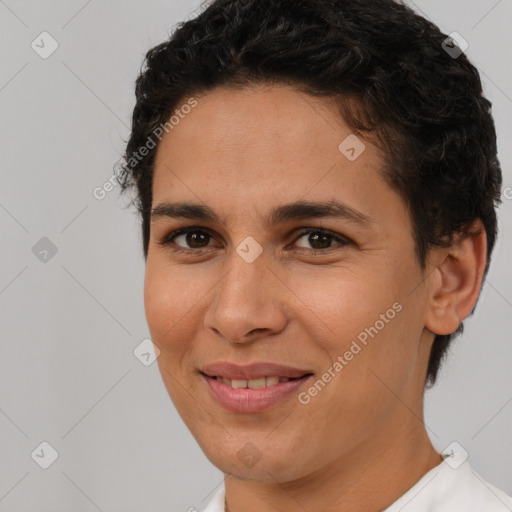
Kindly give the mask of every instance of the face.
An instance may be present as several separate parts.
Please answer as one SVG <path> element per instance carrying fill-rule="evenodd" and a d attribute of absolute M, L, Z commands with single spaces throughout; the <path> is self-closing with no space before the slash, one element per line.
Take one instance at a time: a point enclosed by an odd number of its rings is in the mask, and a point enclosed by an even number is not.
<path fill-rule="evenodd" d="M 152 215 L 145 281 L 145 309 L 152 340 L 161 352 L 157 362 L 173 404 L 209 459 L 221 470 L 239 478 L 283 482 L 307 477 L 335 464 L 349 464 L 354 457 L 379 452 L 420 425 L 421 404 L 431 339 L 425 328 L 426 296 L 424 275 L 415 256 L 410 217 L 402 199 L 382 178 L 383 154 L 369 139 L 355 139 L 331 100 L 310 97 L 285 86 L 257 87 L 233 91 L 219 88 L 199 98 L 163 138 L 158 147 L 154 171 Z M 176 208 L 175 203 L 191 203 L 201 208 Z"/>

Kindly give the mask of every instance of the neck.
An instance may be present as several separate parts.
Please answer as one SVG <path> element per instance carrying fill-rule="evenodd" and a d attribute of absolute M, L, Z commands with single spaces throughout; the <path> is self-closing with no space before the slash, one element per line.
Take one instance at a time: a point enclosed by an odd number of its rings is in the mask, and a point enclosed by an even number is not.
<path fill-rule="evenodd" d="M 306 510 L 321 510 L 327 512 L 354 512 L 362 510 L 369 512 L 379 512 L 388 507 L 416 483 L 422 476 L 442 462 L 441 456 L 433 447 L 422 422 L 416 417 L 413 427 L 387 429 L 350 453 L 344 455 L 315 474 L 305 477 L 299 481 L 267 483 L 247 480 L 239 480 L 232 476 L 225 478 L 227 512 L 294 512 L 299 508 Z"/>

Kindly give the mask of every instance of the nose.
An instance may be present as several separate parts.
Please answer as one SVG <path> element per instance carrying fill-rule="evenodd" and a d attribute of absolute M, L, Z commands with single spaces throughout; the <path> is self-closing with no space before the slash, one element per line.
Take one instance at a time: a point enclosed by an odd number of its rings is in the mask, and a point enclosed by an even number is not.
<path fill-rule="evenodd" d="M 287 321 L 285 302 L 287 289 L 284 285 L 270 268 L 267 260 L 262 253 L 257 259 L 250 263 L 244 260 L 237 252 L 233 251 L 223 277 L 214 289 L 211 301 L 206 311 L 204 320 L 206 328 L 214 331 L 217 336 L 236 344 L 245 344 L 280 332 L 285 328 Z"/>

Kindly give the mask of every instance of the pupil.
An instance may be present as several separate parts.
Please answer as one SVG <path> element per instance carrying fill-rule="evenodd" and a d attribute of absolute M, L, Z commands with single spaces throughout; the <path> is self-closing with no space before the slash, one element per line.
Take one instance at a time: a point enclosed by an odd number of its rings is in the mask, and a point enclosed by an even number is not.
<path fill-rule="evenodd" d="M 195 232 L 187 234 L 187 242 L 189 246 L 195 248 L 200 247 L 198 248 L 204 247 L 204 246 L 200 244 L 202 239 L 203 243 L 204 242 L 206 237 L 204 236 L 206 235 L 201 233 Z M 199 240 L 199 245 L 197 244 L 198 242 Z"/>
<path fill-rule="evenodd" d="M 330 238 L 330 236 L 326 234 L 316 233 L 311 233 L 309 239 L 310 237 L 310 242 L 312 246 L 316 249 L 328 248 L 330 244 L 328 242 Z M 319 239 L 327 240 L 327 245 L 320 247 L 314 245 L 318 243 Z M 322 242 L 320 242 L 320 245 L 322 245 Z"/>

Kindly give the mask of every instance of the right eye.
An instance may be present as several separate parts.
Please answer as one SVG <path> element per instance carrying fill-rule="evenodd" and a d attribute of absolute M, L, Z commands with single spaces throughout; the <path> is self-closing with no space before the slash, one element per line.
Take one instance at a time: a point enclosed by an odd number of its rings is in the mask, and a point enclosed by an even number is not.
<path fill-rule="evenodd" d="M 210 233 L 197 227 L 189 227 L 187 228 L 183 228 L 173 231 L 165 236 L 159 243 L 159 245 L 168 246 L 173 250 L 177 251 L 192 252 L 197 252 L 202 249 L 208 248 L 208 243 L 212 237 Z M 176 241 L 181 239 L 182 246 Z"/>

